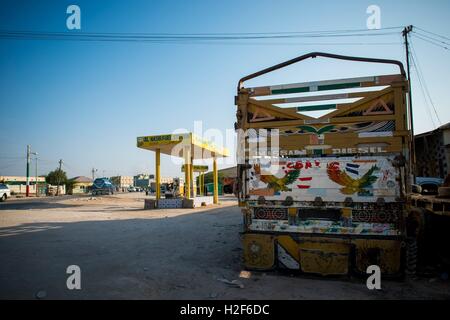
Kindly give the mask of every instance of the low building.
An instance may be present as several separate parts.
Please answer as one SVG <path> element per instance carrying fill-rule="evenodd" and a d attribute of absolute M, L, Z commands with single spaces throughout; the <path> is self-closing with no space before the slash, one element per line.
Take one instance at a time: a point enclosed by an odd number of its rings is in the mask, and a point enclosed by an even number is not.
<path fill-rule="evenodd" d="M 115 187 L 120 188 L 127 188 L 134 185 L 134 178 L 131 176 L 115 176 L 110 178 L 111 182 L 113 183 Z"/>
<path fill-rule="evenodd" d="M 426 132 L 415 136 L 416 171 L 416 176 L 421 177 L 427 177 L 444 178 L 449 174 L 450 166 L 450 123 L 448 123 L 432 131 Z"/>
<path fill-rule="evenodd" d="M 0 176 L 0 183 L 6 184 L 13 193 L 18 194 L 26 194 L 26 182 L 27 178 L 24 176 Z M 46 182 L 45 177 L 37 177 L 37 182 L 39 194 L 44 194 L 46 187 Z M 30 175 L 29 180 L 29 192 L 32 194 L 36 194 L 36 177 Z"/>
<path fill-rule="evenodd" d="M 219 185 L 218 187 L 219 195 L 226 194 L 231 194 L 235 193 L 235 183 L 237 176 L 237 167 L 235 166 L 218 170 L 218 175 Z M 205 191 L 209 194 L 213 192 L 213 172 L 209 172 L 205 174 Z M 197 183 L 198 185 L 198 180 Z"/>
<path fill-rule="evenodd" d="M 73 178 L 68 181 L 68 193 L 71 194 L 78 194 L 87 193 L 92 185 L 93 183 L 92 179 L 84 176 L 78 176 Z"/>

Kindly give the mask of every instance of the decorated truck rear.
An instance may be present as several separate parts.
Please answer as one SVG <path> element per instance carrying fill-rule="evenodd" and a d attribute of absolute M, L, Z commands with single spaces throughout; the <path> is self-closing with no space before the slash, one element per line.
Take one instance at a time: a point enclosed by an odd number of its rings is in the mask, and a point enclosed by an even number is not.
<path fill-rule="evenodd" d="M 400 62 L 392 60 L 352 57 L 321 53 L 310 53 L 242 78 L 239 82 L 236 99 L 237 119 L 235 126 L 239 138 L 237 191 L 244 218 L 244 229 L 242 235 L 244 263 L 247 269 L 267 270 L 279 267 L 323 275 L 340 275 L 352 273 L 365 273 L 368 266 L 378 265 L 383 275 L 402 275 L 405 258 L 405 224 L 407 213 L 407 196 L 410 184 L 410 118 L 406 108 L 408 85 L 403 66 Z M 355 64 L 362 62 L 393 65 L 399 72 L 395 74 L 257 87 L 245 87 L 244 82 L 306 59 L 320 57 L 350 61 Z"/>

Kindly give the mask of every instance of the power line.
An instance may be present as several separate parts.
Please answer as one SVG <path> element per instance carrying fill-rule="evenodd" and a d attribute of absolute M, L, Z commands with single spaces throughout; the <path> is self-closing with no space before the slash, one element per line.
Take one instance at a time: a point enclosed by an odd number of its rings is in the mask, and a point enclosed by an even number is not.
<path fill-rule="evenodd" d="M 417 55 L 413 46 L 411 42 L 411 44 L 413 65 L 415 66 L 416 72 L 418 76 L 419 82 L 421 86 L 422 92 L 424 94 L 424 98 L 427 104 L 427 96 L 428 98 L 434 111 L 434 113 L 440 125 L 442 125 L 441 119 L 440 118 L 437 112 L 437 110 L 432 99 L 425 80 Z"/>
<path fill-rule="evenodd" d="M 5 156 L 0 156 L 0 159 L 26 159 L 26 157 L 22 156 L 17 157 Z"/>
<path fill-rule="evenodd" d="M 426 33 L 439 37 L 443 39 L 450 40 L 450 38 L 445 36 L 440 35 L 436 33 L 428 31 L 422 28 L 418 27 L 415 26 L 415 28 L 420 30 Z"/>
<path fill-rule="evenodd" d="M 414 36 L 415 37 L 427 42 L 444 49 L 446 50 L 450 50 L 449 48 L 440 44 L 435 42 L 429 38 L 428 39 L 421 36 L 414 32 L 413 34 Z"/>
<path fill-rule="evenodd" d="M 403 27 L 385 27 L 387 28 L 373 29 L 357 29 L 335 30 L 302 31 L 296 31 L 288 32 L 284 31 L 270 32 L 246 32 L 224 33 L 141 33 L 129 33 L 107 32 L 97 32 L 93 33 L 79 32 L 74 33 L 60 32 L 31 31 L 29 30 L 20 31 L 10 30 L 0 30 L 0 33 L 11 34 L 18 34 L 31 35 L 35 34 L 50 35 L 60 35 L 67 36 L 65 35 L 75 36 L 79 35 L 92 36 L 111 36 L 115 37 L 119 36 L 124 37 L 180 37 L 228 37 L 251 36 L 276 36 L 280 35 L 284 36 L 289 35 L 304 35 L 308 36 L 334 34 L 359 33 L 373 33 L 387 30 L 400 29 Z"/>
<path fill-rule="evenodd" d="M 430 107 L 424 91 L 421 79 L 417 70 L 416 64 L 415 63 L 414 58 L 411 58 L 412 62 L 416 71 L 416 73 L 418 76 L 419 84 L 425 103 L 426 106 L 428 110 L 428 114 L 433 126 L 433 128 L 436 128 L 436 125 L 434 120 L 432 116 L 431 109 Z"/>
<path fill-rule="evenodd" d="M 421 36 L 435 42 L 440 43 L 444 45 L 450 45 L 450 42 L 447 42 L 441 39 L 435 38 L 437 37 L 430 36 L 426 34 L 419 32 L 414 31 L 417 35 Z"/>
<path fill-rule="evenodd" d="M 17 31 L 7 30 L 0 30 L 0 38 L 7 39 L 44 40 L 61 40 L 84 41 L 124 41 L 155 42 L 159 43 L 187 41 L 217 41 L 250 40 L 262 40 L 310 38 L 324 38 L 353 37 L 378 36 L 397 34 L 397 32 L 385 30 L 391 30 L 398 27 L 391 27 L 389 28 L 370 30 L 364 29 L 348 30 L 322 31 L 271 33 L 250 33 L 194 34 L 146 33 L 78 33 L 56 32 Z"/>
<path fill-rule="evenodd" d="M 125 40 L 103 39 L 58 39 L 38 38 L 36 37 L 27 39 L 18 37 L 9 37 L 6 39 L 17 40 L 47 40 L 74 41 L 74 40 L 82 42 L 122 42 L 145 43 L 164 44 L 187 45 L 229 45 L 262 46 L 272 46 L 276 45 L 283 46 L 306 46 L 311 45 L 316 46 L 320 45 L 329 46 L 362 46 L 385 45 L 392 46 L 402 44 L 399 42 L 304 42 L 300 43 L 296 42 L 252 42 L 218 41 L 207 40 L 197 41 L 188 40 L 178 41 L 137 40 Z"/>

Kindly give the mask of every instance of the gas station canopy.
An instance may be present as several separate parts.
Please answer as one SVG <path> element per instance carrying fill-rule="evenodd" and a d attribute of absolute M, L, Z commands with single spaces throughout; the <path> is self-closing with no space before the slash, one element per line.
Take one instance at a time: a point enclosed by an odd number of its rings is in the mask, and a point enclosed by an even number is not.
<path fill-rule="evenodd" d="M 211 158 L 226 157 L 230 155 L 229 149 L 217 146 L 212 142 L 208 141 L 192 133 L 183 133 L 179 134 L 171 134 L 137 137 L 137 147 L 140 148 L 153 151 L 160 150 L 161 153 L 185 158 L 186 156 L 183 152 L 187 151 L 190 153 L 190 158 L 194 160 Z"/>
<path fill-rule="evenodd" d="M 197 187 L 194 178 L 194 172 L 202 172 L 207 171 L 201 166 L 194 166 L 193 160 L 213 158 L 213 182 L 214 186 L 213 199 L 213 203 L 218 204 L 218 178 L 217 163 L 216 159 L 219 157 L 225 157 L 230 155 L 229 150 L 225 148 L 216 146 L 213 142 L 208 141 L 192 133 L 182 133 L 178 134 L 171 134 L 137 137 L 137 147 L 143 149 L 155 151 L 155 165 L 156 187 L 156 199 L 157 203 L 161 201 L 160 186 L 160 153 L 164 154 L 184 158 L 184 164 L 181 169 L 185 174 L 185 181 L 184 196 L 188 199 L 195 198 Z M 200 175 L 200 195 L 203 195 L 204 183 L 204 175 Z"/>

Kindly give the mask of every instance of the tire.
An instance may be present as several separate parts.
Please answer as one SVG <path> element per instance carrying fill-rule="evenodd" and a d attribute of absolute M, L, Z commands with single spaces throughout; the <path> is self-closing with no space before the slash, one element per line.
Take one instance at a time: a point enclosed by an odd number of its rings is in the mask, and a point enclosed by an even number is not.
<path fill-rule="evenodd" d="M 2 202 L 6 201 L 7 197 L 6 193 L 5 195 L 4 193 L 0 199 L 0 202 Z"/>
<path fill-rule="evenodd" d="M 407 244 L 406 251 L 406 274 L 410 276 L 414 276 L 416 273 L 417 269 L 418 251 L 417 240 L 414 238 L 408 238 L 406 241 L 406 246 Z"/>

